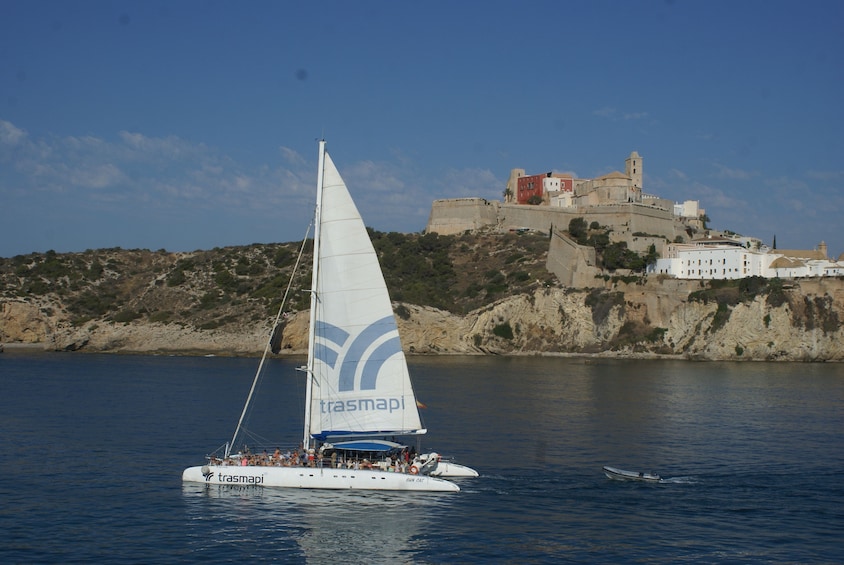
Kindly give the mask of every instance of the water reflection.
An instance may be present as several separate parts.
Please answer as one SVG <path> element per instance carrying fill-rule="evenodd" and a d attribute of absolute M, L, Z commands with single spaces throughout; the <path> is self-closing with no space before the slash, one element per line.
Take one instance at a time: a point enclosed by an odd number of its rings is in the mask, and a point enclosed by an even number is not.
<path fill-rule="evenodd" d="M 238 540 L 236 550 L 245 556 L 265 558 L 260 548 L 270 541 L 276 553 L 283 546 L 283 555 L 276 554 L 274 558 L 301 559 L 309 563 L 323 563 L 340 559 L 348 562 L 395 563 L 409 563 L 417 560 L 416 556 L 425 551 L 425 538 L 419 536 L 425 527 L 436 520 L 457 500 L 452 493 L 413 493 L 365 491 L 335 491 L 184 484 L 182 490 L 188 517 L 206 524 L 196 542 L 205 547 L 196 547 L 197 551 L 208 552 L 207 539 Z"/>

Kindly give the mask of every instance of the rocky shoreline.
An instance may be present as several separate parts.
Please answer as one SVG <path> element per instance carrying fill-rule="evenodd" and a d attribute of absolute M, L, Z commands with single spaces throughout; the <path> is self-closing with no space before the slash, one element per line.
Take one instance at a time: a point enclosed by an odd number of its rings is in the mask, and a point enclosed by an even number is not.
<path fill-rule="evenodd" d="M 615 285 L 608 294 L 595 295 L 569 289 L 545 288 L 506 298 L 463 316 L 432 308 L 395 303 L 403 345 L 408 355 L 532 355 L 613 358 L 819 362 L 844 361 L 844 280 L 829 279 L 797 282 L 777 302 L 763 295 L 726 307 L 717 301 L 688 300 L 689 291 L 673 292 L 663 286 Z M 43 297 L 36 300 L 6 300 L 0 304 L 0 337 L 10 351 L 19 349 L 165 355 L 260 356 L 272 330 L 270 320 L 251 328 L 240 326 L 203 330 L 180 324 L 136 320 L 125 322 L 94 320 L 80 326 L 72 325 L 56 301 Z M 308 313 L 302 310 L 287 318 L 279 356 L 297 356 L 306 354 Z"/>

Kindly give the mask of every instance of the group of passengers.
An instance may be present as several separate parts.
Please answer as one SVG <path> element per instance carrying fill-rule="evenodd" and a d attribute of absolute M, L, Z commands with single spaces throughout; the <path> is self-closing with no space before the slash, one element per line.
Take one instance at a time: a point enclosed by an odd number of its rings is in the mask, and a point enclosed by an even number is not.
<path fill-rule="evenodd" d="M 331 468 L 362 469 L 372 469 L 393 472 L 417 474 L 418 466 L 414 464 L 416 453 L 414 448 L 407 448 L 380 459 L 356 456 L 351 452 L 340 452 L 333 450 L 329 450 L 330 454 L 326 455 L 323 449 L 317 450 L 312 448 L 305 450 L 300 445 L 299 449 L 283 452 L 278 448 L 271 454 L 266 450 L 259 454 L 252 454 L 246 446 L 241 453 L 221 459 L 211 455 L 210 460 L 211 465 L 236 466 L 267 466 Z"/>

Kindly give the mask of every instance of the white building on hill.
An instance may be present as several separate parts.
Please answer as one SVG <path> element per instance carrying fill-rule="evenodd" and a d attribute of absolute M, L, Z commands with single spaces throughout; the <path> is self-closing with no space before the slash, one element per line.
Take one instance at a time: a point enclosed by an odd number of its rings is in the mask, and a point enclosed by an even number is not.
<path fill-rule="evenodd" d="M 822 241 L 816 250 L 809 251 L 797 250 L 773 250 L 761 245 L 752 245 L 750 241 L 722 238 L 711 238 L 684 243 L 666 244 L 661 258 L 648 267 L 648 273 L 669 275 L 681 279 L 739 279 L 752 276 L 759 276 L 767 278 L 785 278 L 839 276 L 844 275 L 844 254 L 836 261 L 829 260 L 826 255 L 828 249 Z"/>

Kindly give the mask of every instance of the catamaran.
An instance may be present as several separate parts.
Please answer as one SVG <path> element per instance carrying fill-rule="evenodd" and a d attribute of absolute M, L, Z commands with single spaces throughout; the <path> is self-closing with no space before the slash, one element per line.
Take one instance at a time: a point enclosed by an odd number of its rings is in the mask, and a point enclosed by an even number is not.
<path fill-rule="evenodd" d="M 209 455 L 207 464 L 185 468 L 182 481 L 221 485 L 254 485 L 297 488 L 438 491 L 460 491 L 459 485 L 442 477 L 477 477 L 476 470 L 441 458 L 437 453 L 417 454 L 415 447 L 399 442 L 399 438 L 418 438 L 427 431 L 422 424 L 387 287 L 376 254 L 361 217 L 344 182 L 325 149 L 325 141 L 320 141 L 313 243 L 313 262 L 307 366 L 300 368 L 305 374 L 304 432 L 301 447 L 288 456 L 277 451 L 271 456 L 256 456 L 245 448 L 233 453 L 265 360 L 277 335 L 269 339 L 232 440 L 226 444 L 222 453 Z M 283 303 L 275 324 L 281 320 Z"/>

